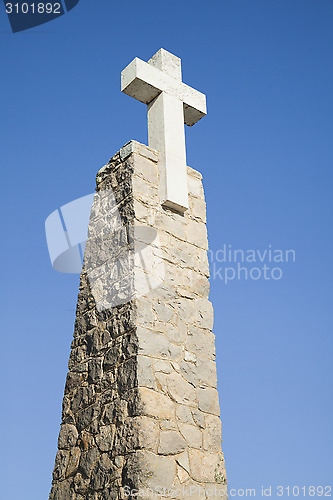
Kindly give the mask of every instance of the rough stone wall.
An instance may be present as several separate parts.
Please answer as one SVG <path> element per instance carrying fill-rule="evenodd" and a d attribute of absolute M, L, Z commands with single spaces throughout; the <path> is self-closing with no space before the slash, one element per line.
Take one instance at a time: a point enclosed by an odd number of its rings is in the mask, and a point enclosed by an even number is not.
<path fill-rule="evenodd" d="M 205 205 L 201 174 L 188 167 L 188 179 L 190 208 L 183 216 L 164 209 L 159 202 L 158 181 L 158 153 L 132 140 L 97 173 L 97 191 L 102 194 L 111 188 L 122 224 L 115 243 L 115 233 L 103 234 L 106 213 L 97 212 L 98 221 L 90 227 L 79 291 L 74 334 L 63 403 L 62 421 L 49 500 L 105 500 L 129 498 L 198 498 L 226 497 L 226 476 L 221 444 L 221 429 L 215 361 L 212 306 L 208 298 L 209 291 Z M 121 274 L 114 274 L 114 255 L 125 251 L 126 257 L 120 261 Z M 98 279 L 104 280 L 102 297 L 96 292 Z M 140 262 L 148 256 L 148 270 L 143 271 Z M 90 220 L 97 216 L 94 203 Z M 143 275 L 149 287 L 140 285 Z M 110 258 L 110 246 L 115 250 Z"/>

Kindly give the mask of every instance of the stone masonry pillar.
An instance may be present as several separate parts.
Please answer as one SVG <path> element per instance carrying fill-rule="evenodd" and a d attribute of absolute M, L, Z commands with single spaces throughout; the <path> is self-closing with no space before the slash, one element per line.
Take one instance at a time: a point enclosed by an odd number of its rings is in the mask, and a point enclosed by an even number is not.
<path fill-rule="evenodd" d="M 92 209 L 78 298 L 74 333 L 63 402 L 62 421 L 49 500 L 105 500 L 131 498 L 161 498 L 184 499 L 226 498 L 226 475 L 221 443 L 221 427 L 215 361 L 212 306 L 208 298 L 209 292 L 205 203 L 201 174 L 188 166 L 189 209 L 182 215 L 162 207 L 159 198 L 158 152 L 131 140 L 97 174 L 97 192 Z"/>

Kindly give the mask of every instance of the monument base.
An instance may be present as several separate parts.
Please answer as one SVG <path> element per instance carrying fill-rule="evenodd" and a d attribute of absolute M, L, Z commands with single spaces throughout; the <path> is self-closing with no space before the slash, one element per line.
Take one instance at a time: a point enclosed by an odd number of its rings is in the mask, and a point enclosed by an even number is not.
<path fill-rule="evenodd" d="M 97 193 L 92 210 L 78 297 L 74 335 L 64 396 L 62 418 L 50 500 L 105 500 L 131 498 L 162 498 L 181 499 L 226 498 L 226 475 L 221 443 L 221 427 L 216 375 L 212 306 L 208 298 L 209 292 L 205 204 L 201 174 L 188 167 L 189 208 L 183 215 L 161 207 L 159 196 L 158 152 L 131 140 L 97 174 Z"/>

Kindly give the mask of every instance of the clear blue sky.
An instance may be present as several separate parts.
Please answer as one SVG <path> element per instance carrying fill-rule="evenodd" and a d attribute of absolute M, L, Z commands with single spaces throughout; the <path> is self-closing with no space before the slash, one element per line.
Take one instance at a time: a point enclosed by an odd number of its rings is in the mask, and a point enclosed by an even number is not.
<path fill-rule="evenodd" d="M 208 115 L 187 132 L 188 163 L 203 173 L 208 209 L 208 227 L 211 249 L 216 251 L 225 245 L 243 249 L 296 249 L 296 263 L 284 264 L 282 280 L 235 280 L 225 285 L 219 278 L 211 281 L 211 299 L 214 303 L 218 373 L 223 425 L 223 442 L 230 488 L 257 488 L 258 496 L 261 485 L 332 485 L 333 474 L 332 391 L 332 232 L 333 0 L 272 0 L 140 1 L 82 0 L 70 13 L 38 28 L 12 35 L 2 4 L 0 13 L 2 240 L 1 250 L 2 272 L 1 447 L 1 500 L 45 500 L 48 496 L 56 449 L 65 377 L 72 335 L 79 276 L 55 273 L 50 264 L 44 234 L 45 217 L 61 205 L 93 191 L 96 171 L 130 139 L 147 142 L 146 106 L 120 93 L 120 71 L 136 56 L 146 60 L 161 47 L 182 57 L 184 81 L 208 95 Z"/>

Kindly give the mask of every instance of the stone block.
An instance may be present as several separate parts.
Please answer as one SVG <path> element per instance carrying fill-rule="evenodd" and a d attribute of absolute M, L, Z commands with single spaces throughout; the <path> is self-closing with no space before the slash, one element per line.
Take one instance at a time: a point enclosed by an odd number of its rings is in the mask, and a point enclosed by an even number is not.
<path fill-rule="evenodd" d="M 185 228 L 186 237 L 187 241 L 190 241 L 193 245 L 197 246 L 202 249 L 208 250 L 207 229 L 205 223 L 200 221 L 194 220 L 189 220 Z"/>
<path fill-rule="evenodd" d="M 108 425 L 100 427 L 99 433 L 95 437 L 95 441 L 97 445 L 101 452 L 107 452 L 112 450 L 113 446 L 114 439 L 115 433 L 115 426 L 113 425 Z"/>
<path fill-rule="evenodd" d="M 173 368 L 170 362 L 165 360 L 159 359 L 154 359 L 153 362 L 154 371 L 157 372 L 162 372 L 167 374 L 173 372 Z"/>
<path fill-rule="evenodd" d="M 196 327 L 212 330 L 213 326 L 213 308 L 211 302 L 205 298 L 195 299 L 194 303 L 195 311 L 195 315 L 194 322 Z"/>
<path fill-rule="evenodd" d="M 194 422 L 201 428 L 205 428 L 205 414 L 199 410 L 193 409 L 191 411 Z"/>
<path fill-rule="evenodd" d="M 53 479 L 56 480 L 60 480 L 65 478 L 66 476 L 66 472 L 69 461 L 70 452 L 66 450 L 58 450 L 55 461 L 55 465 L 53 473 Z"/>
<path fill-rule="evenodd" d="M 134 488 L 147 488 L 149 487 L 153 489 L 162 487 L 171 488 L 176 474 L 176 464 L 173 457 L 165 456 L 158 456 L 148 451 L 140 450 L 128 456 L 126 462 L 124 469 L 124 484 Z"/>
<path fill-rule="evenodd" d="M 152 205 L 157 203 L 158 195 L 158 191 L 157 187 L 144 180 L 138 176 L 133 176 L 132 180 L 133 186 L 133 190 L 135 193 L 135 198 L 143 203 L 148 203 L 146 204 Z"/>
<path fill-rule="evenodd" d="M 159 419 L 175 419 L 175 408 L 174 404 L 169 397 L 156 391 L 143 387 L 137 390 L 136 394 L 132 395 L 129 404 L 131 415 L 144 415 Z"/>
<path fill-rule="evenodd" d="M 190 210 L 191 216 L 192 216 L 196 219 L 198 219 L 203 222 L 206 223 L 206 204 L 204 199 L 195 197 L 190 195 L 189 200 Z"/>
<path fill-rule="evenodd" d="M 176 407 L 176 416 L 178 421 L 188 424 L 193 424 L 195 423 L 192 416 L 191 408 L 187 406 L 179 404 L 177 404 Z"/>
<path fill-rule="evenodd" d="M 170 342 L 163 334 L 150 330 L 138 327 L 139 354 L 149 356 L 156 357 L 164 359 L 169 359 L 174 360 L 181 359 L 181 351 L 180 347 Z"/>
<path fill-rule="evenodd" d="M 179 423 L 178 426 L 181 434 L 185 440 L 188 446 L 192 447 L 193 448 L 202 448 L 202 433 L 198 427 L 194 425 L 190 425 L 185 423 Z"/>
<path fill-rule="evenodd" d="M 76 445 L 78 437 L 78 432 L 75 426 L 70 424 L 63 424 L 61 427 L 60 434 L 59 432 L 58 446 L 59 450 L 69 450 Z"/>
<path fill-rule="evenodd" d="M 80 457 L 81 453 L 80 448 L 76 447 L 75 447 L 71 449 L 66 473 L 66 477 L 74 476 L 78 469 L 79 465 Z"/>
<path fill-rule="evenodd" d="M 73 481 L 72 479 L 67 479 L 69 480 L 62 481 L 54 484 L 52 487 L 51 494 L 50 492 L 49 500 L 72 500 L 76 497 L 73 497 L 73 491 L 72 487 Z"/>
<path fill-rule="evenodd" d="M 152 327 L 154 320 L 152 305 L 152 300 L 146 297 L 140 297 L 136 299 L 136 305 L 138 313 L 137 321 L 139 325 L 150 327 Z"/>
<path fill-rule="evenodd" d="M 204 199 L 204 192 L 202 184 L 202 181 L 198 178 L 197 178 L 192 175 L 188 175 L 188 187 L 190 198 L 192 194 L 192 196 Z"/>
<path fill-rule="evenodd" d="M 139 154 L 135 154 L 133 161 L 134 166 L 135 170 L 135 174 L 151 184 L 154 187 L 158 186 L 158 169 L 156 161 L 147 161 L 147 158 L 145 158 Z"/>
<path fill-rule="evenodd" d="M 210 388 L 197 388 L 198 408 L 204 412 L 214 414 L 218 416 L 220 415 L 220 411 L 218 393 L 216 389 Z"/>
<path fill-rule="evenodd" d="M 187 445 L 186 441 L 183 437 L 178 431 L 174 430 L 169 430 L 165 431 L 160 431 L 160 438 L 158 450 L 158 453 L 164 455 L 172 455 L 177 454 L 185 450 Z"/>
<path fill-rule="evenodd" d="M 221 450 L 221 421 L 219 417 L 212 415 L 207 415 L 205 419 L 205 428 L 203 432 L 203 445 L 204 449 L 209 451 L 216 450 Z"/>
<path fill-rule="evenodd" d="M 148 356 L 137 355 L 137 372 L 138 386 L 143 387 L 147 387 L 152 389 L 156 389 L 156 383 L 154 375 L 153 366 L 153 359 Z"/>
<path fill-rule="evenodd" d="M 156 320 L 162 322 L 166 322 L 166 323 L 170 322 L 174 315 L 175 314 L 173 309 L 167 304 L 163 303 L 154 302 L 153 305 L 153 309 L 155 313 L 156 317 Z"/>
<path fill-rule="evenodd" d="M 175 402 L 192 406 L 195 406 L 196 402 L 196 392 L 193 386 L 188 383 L 179 373 L 173 373 L 168 375 L 167 382 L 167 389 L 170 396 Z"/>
<path fill-rule="evenodd" d="M 215 338 L 214 334 L 210 331 L 205 329 L 199 328 L 191 324 L 188 329 L 188 333 L 185 344 L 187 349 L 198 356 L 209 358 L 213 360 L 215 359 Z"/>
<path fill-rule="evenodd" d="M 189 449 L 189 455 L 191 476 L 195 481 L 202 482 L 206 482 L 213 483 L 218 482 L 219 477 L 218 476 L 221 472 L 220 468 L 220 464 L 223 459 L 221 453 L 217 452 L 209 452 L 193 449 Z"/>

